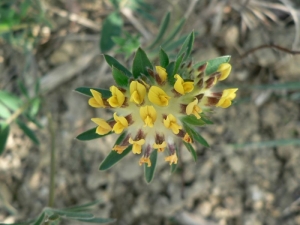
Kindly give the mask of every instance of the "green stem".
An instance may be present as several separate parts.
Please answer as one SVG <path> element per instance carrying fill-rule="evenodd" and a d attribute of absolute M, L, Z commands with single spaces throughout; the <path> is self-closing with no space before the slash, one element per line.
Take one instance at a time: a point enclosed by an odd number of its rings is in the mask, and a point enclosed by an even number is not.
<path fill-rule="evenodd" d="M 55 134 L 52 117 L 50 113 L 48 115 L 48 121 L 49 127 L 48 127 L 50 135 L 51 140 L 50 146 L 51 154 L 50 173 L 50 180 L 49 191 L 48 206 L 53 208 L 55 196 L 55 169 L 56 165 L 55 150 L 56 152 L 55 143 Z"/>

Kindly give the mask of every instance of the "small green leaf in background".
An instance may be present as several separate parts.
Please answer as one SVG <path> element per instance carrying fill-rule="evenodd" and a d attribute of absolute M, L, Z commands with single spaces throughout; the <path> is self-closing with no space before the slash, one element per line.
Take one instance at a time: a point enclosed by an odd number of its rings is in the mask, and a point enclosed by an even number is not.
<path fill-rule="evenodd" d="M 39 145 L 39 141 L 36 136 L 34 132 L 23 122 L 21 120 L 17 119 L 16 121 L 19 127 L 25 134 L 27 136 L 36 144 Z"/>
<path fill-rule="evenodd" d="M 76 88 L 75 91 L 88 96 L 90 97 L 94 97 L 93 96 L 90 90 L 91 89 L 95 90 L 101 93 L 103 98 L 107 98 L 111 97 L 111 92 L 109 90 L 97 88 L 89 87 L 78 87 L 80 88 Z"/>
<path fill-rule="evenodd" d="M 33 225 L 40 225 L 44 224 L 43 221 L 44 223 L 45 214 L 43 211 L 38 218 L 36 220 Z"/>
<path fill-rule="evenodd" d="M 166 68 L 168 66 L 169 62 L 169 58 L 165 51 L 161 48 L 159 54 L 160 65 L 164 68 Z"/>
<path fill-rule="evenodd" d="M 104 135 L 100 135 L 96 133 L 96 131 L 97 127 L 95 128 L 93 128 L 82 133 L 77 136 L 76 139 L 80 140 L 81 141 L 85 141 L 92 140 L 104 137 L 105 136 L 112 134 L 112 132 L 110 132 Z"/>
<path fill-rule="evenodd" d="M 41 99 L 37 98 L 36 98 L 32 101 L 31 106 L 29 111 L 29 115 L 32 117 L 35 117 L 36 116 L 38 112 L 40 107 Z"/>
<path fill-rule="evenodd" d="M 170 20 L 170 12 L 168 12 L 163 19 L 160 26 L 159 31 L 156 38 L 153 42 L 148 48 L 149 49 L 153 48 L 156 44 L 158 44 L 161 39 L 162 39 L 164 35 L 167 30 Z"/>
<path fill-rule="evenodd" d="M 198 119 L 193 115 L 186 115 L 188 116 L 184 116 L 181 120 L 185 123 L 196 126 L 202 126 L 206 124 L 207 124 L 202 118 Z"/>
<path fill-rule="evenodd" d="M 206 68 L 206 75 L 209 75 L 217 71 L 218 68 L 220 64 L 224 63 L 228 63 L 230 60 L 231 56 L 221 56 L 223 57 L 219 57 L 211 60 L 205 61 L 200 62 L 195 64 L 194 67 L 195 68 L 197 68 L 202 65 L 206 63 L 207 62 L 208 64 Z"/>
<path fill-rule="evenodd" d="M 50 216 L 51 215 L 57 215 L 65 218 L 72 219 L 90 219 L 94 218 L 94 215 L 92 213 L 86 212 L 75 212 L 62 209 L 45 208 L 47 209 L 44 210 L 46 214 Z"/>
<path fill-rule="evenodd" d="M 116 50 L 115 48 L 115 53 L 120 53 L 125 55 L 125 59 L 127 60 L 137 48 L 141 45 L 140 40 L 140 38 L 138 34 L 136 35 L 134 35 L 128 32 L 124 31 L 123 34 L 126 37 L 112 37 L 113 40 L 117 46 Z"/>
<path fill-rule="evenodd" d="M 16 110 L 20 107 L 21 103 L 21 102 L 20 98 L 8 92 L 2 91 L 0 91 L 0 102 L 1 102 L 10 109 L 12 110 Z"/>
<path fill-rule="evenodd" d="M 186 131 L 193 139 L 194 140 L 195 140 L 201 144 L 206 147 L 209 147 L 209 145 L 205 139 L 198 133 L 200 132 L 197 132 L 192 128 L 185 123 L 183 123 L 184 127 Z"/>
<path fill-rule="evenodd" d="M 0 119 L 1 117 L 5 119 L 6 119 L 10 117 L 11 115 L 11 113 L 5 105 L 3 105 L 3 102 L 2 104 L 0 100 Z"/>
<path fill-rule="evenodd" d="M 123 87 L 127 87 L 128 85 L 128 75 L 127 77 L 124 73 L 113 66 L 112 69 L 112 73 L 115 81 L 118 86 Z"/>
<path fill-rule="evenodd" d="M 112 13 L 104 20 L 102 30 L 100 42 L 100 51 L 104 53 L 112 49 L 115 44 L 113 40 L 112 39 L 113 36 L 120 36 L 122 31 L 123 24 L 123 20 L 120 14 L 121 13 L 115 12 L 113 13 Z"/>
<path fill-rule="evenodd" d="M 150 183 L 152 180 L 153 179 L 156 167 L 157 157 L 158 154 L 156 149 L 154 150 L 153 151 L 150 156 L 151 165 L 149 168 L 146 162 L 144 165 L 144 175 L 147 182 L 148 183 Z"/>
<path fill-rule="evenodd" d="M 91 223 L 101 223 L 99 224 L 104 223 L 111 223 L 116 221 L 116 219 L 109 219 L 103 218 L 93 217 L 95 218 L 87 219 L 78 219 L 78 221 L 86 222 Z"/>
<path fill-rule="evenodd" d="M 4 123 L 0 123 L 0 155 L 2 154 L 5 148 L 7 140 L 9 133 L 10 128 L 9 125 Z"/>
<path fill-rule="evenodd" d="M 184 42 L 178 54 L 177 53 L 177 57 L 182 56 L 180 55 L 185 54 L 183 60 L 185 61 L 190 56 L 193 46 L 195 36 L 194 32 L 191 32 L 187 37 Z"/>
<path fill-rule="evenodd" d="M 121 71 L 126 75 L 129 77 L 132 77 L 132 73 L 125 67 L 114 58 L 108 55 L 105 55 L 104 53 L 104 55 L 106 62 L 111 66 L 109 67 L 113 67 L 113 66 Z"/>
<path fill-rule="evenodd" d="M 197 161 L 197 154 L 195 150 L 191 144 L 189 143 L 183 142 L 183 143 L 190 153 L 191 153 L 194 160 L 195 161 Z"/>
<path fill-rule="evenodd" d="M 149 75 L 147 69 L 147 68 L 152 69 L 153 69 L 153 67 L 145 52 L 140 48 L 139 47 L 135 55 L 133 62 L 132 73 L 133 71 L 133 76 L 136 78 L 140 77 L 142 74 L 147 75 Z"/>
<path fill-rule="evenodd" d="M 29 98 L 29 96 L 27 88 L 25 86 L 23 81 L 22 80 L 18 80 L 17 84 L 18 83 L 19 88 L 24 96 L 26 96 L 26 98 Z"/>
<path fill-rule="evenodd" d="M 94 201 L 80 205 L 70 206 L 72 207 L 65 208 L 65 210 L 74 211 L 79 211 L 88 210 L 89 208 L 94 206 L 100 203 L 100 201 L 98 200 L 96 200 Z"/>
<path fill-rule="evenodd" d="M 111 150 L 111 151 L 108 156 L 104 159 L 99 168 L 99 170 L 106 170 L 113 166 L 115 164 L 128 154 L 132 149 L 132 145 L 130 145 L 120 154 L 119 154 L 115 151 Z M 116 142 L 115 145 L 120 145 L 122 141 L 123 141 L 126 135 L 126 134 L 124 131 L 119 137 Z"/>
<path fill-rule="evenodd" d="M 185 22 L 186 19 L 184 18 L 182 18 L 178 23 L 173 30 L 174 31 L 171 31 L 169 35 L 164 41 L 162 45 L 162 47 L 164 47 L 170 44 L 171 43 L 172 43 L 176 36 L 180 31 Z"/>

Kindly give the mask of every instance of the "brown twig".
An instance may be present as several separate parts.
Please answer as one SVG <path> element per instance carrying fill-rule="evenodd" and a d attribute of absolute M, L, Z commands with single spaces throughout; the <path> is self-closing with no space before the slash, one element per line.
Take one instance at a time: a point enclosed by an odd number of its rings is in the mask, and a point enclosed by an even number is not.
<path fill-rule="evenodd" d="M 251 49 L 240 56 L 242 58 L 244 58 L 250 54 L 251 54 L 258 50 L 266 48 L 273 48 L 283 52 L 288 53 L 293 55 L 298 54 L 300 54 L 300 51 L 295 51 L 285 48 L 284 47 L 272 44 L 265 44 L 267 45 L 262 45 Z"/>

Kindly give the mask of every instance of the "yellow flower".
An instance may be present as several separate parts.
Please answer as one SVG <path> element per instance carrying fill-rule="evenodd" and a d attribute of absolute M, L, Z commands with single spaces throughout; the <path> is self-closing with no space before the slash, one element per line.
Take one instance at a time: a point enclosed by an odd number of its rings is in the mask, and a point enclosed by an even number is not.
<path fill-rule="evenodd" d="M 104 105 L 101 93 L 99 93 L 99 92 L 92 89 L 90 89 L 91 94 L 92 92 L 93 97 L 89 99 L 88 104 L 93 107 L 97 108 L 101 107 L 105 108 L 105 105 Z"/>
<path fill-rule="evenodd" d="M 128 126 L 128 122 L 125 117 L 121 116 L 117 116 L 117 115 L 118 114 L 114 113 L 114 119 L 116 123 L 115 124 L 112 129 L 116 134 L 119 134 L 123 132 L 123 130 L 127 128 Z"/>
<path fill-rule="evenodd" d="M 123 93 L 115 86 L 112 86 L 111 85 L 110 90 L 112 94 L 112 96 L 108 99 L 108 103 L 109 103 L 111 107 L 115 108 L 117 107 L 121 107 L 123 104 L 125 100 L 125 97 Z"/>
<path fill-rule="evenodd" d="M 130 84 L 130 96 L 131 94 L 130 101 L 136 102 L 134 103 L 138 104 L 141 104 L 144 100 L 144 98 L 146 94 L 146 90 L 145 86 L 137 81 L 132 81 Z"/>
<path fill-rule="evenodd" d="M 112 149 L 112 150 L 117 152 L 119 154 L 123 153 L 123 151 L 129 146 L 115 145 Z"/>
<path fill-rule="evenodd" d="M 150 167 L 151 167 L 151 162 L 149 157 L 142 157 L 139 162 L 140 167 L 142 164 L 147 163 L 147 166 Z"/>
<path fill-rule="evenodd" d="M 159 106 L 167 106 L 169 104 L 169 100 L 171 97 L 166 94 L 162 89 L 156 86 L 153 86 L 149 89 L 148 98 L 150 102 Z"/>
<path fill-rule="evenodd" d="M 174 134 L 178 134 L 180 129 L 182 129 L 182 128 L 177 122 L 175 117 L 171 114 L 169 114 L 163 121 L 165 127 L 172 130 Z"/>
<path fill-rule="evenodd" d="M 160 144 L 154 143 L 153 146 L 153 148 L 158 150 L 158 152 L 163 152 L 167 146 L 166 142 L 164 141 Z"/>
<path fill-rule="evenodd" d="M 171 162 L 168 164 L 172 165 L 170 164 L 177 164 L 178 158 L 175 152 L 174 154 L 167 157 L 165 157 L 165 161 L 167 162 Z"/>
<path fill-rule="evenodd" d="M 221 98 L 217 104 L 216 105 L 217 107 L 228 108 L 231 104 L 232 102 L 231 101 L 236 97 L 236 93 L 235 92 L 239 89 L 237 88 L 233 89 L 226 89 L 224 90 Z"/>
<path fill-rule="evenodd" d="M 193 91 L 194 87 L 194 82 L 190 81 L 185 82 L 180 75 L 177 74 L 173 77 L 176 79 L 177 79 L 174 85 L 174 89 L 179 93 L 182 95 L 183 95 L 192 91 Z"/>
<path fill-rule="evenodd" d="M 184 141 L 187 143 L 193 143 L 193 141 L 191 137 L 190 137 L 188 133 L 187 132 L 183 138 L 183 142 Z"/>
<path fill-rule="evenodd" d="M 92 118 L 91 120 L 99 126 L 96 129 L 96 133 L 100 135 L 104 135 L 108 133 L 112 130 L 111 126 L 103 119 L 99 118 Z"/>
<path fill-rule="evenodd" d="M 157 72 L 162 82 L 166 81 L 167 77 L 167 74 L 166 69 L 160 66 L 156 66 L 155 69 L 156 67 L 156 72 Z"/>
<path fill-rule="evenodd" d="M 217 71 L 221 73 L 221 77 L 220 75 L 219 81 L 225 80 L 229 75 L 231 71 L 231 65 L 228 63 L 221 63 L 223 64 L 219 64 L 221 65 L 219 66 Z"/>
<path fill-rule="evenodd" d="M 140 108 L 140 115 L 145 124 L 144 126 L 146 126 L 153 127 L 155 120 L 156 122 L 157 114 L 155 108 L 152 106 L 144 106 Z"/>
<path fill-rule="evenodd" d="M 144 141 L 146 140 L 142 139 L 135 141 L 130 137 L 129 139 L 129 143 L 133 145 L 133 146 L 132 150 L 134 154 L 140 154 L 141 152 L 142 145 L 146 142 Z"/>
<path fill-rule="evenodd" d="M 198 105 L 198 100 L 196 97 L 195 100 L 187 105 L 186 109 L 186 113 L 187 115 L 191 115 L 191 114 L 195 115 L 197 119 L 200 119 L 201 118 L 199 114 L 200 113 L 202 112 L 201 108 Z"/>

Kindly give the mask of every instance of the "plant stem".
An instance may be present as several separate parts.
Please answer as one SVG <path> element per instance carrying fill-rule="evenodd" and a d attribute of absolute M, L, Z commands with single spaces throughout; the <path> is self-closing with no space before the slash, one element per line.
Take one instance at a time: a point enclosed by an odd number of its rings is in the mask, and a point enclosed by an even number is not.
<path fill-rule="evenodd" d="M 31 102 L 32 101 L 29 101 L 25 103 L 19 108 L 8 118 L 7 119 L 5 122 L 6 124 L 10 124 L 11 123 L 21 115 L 29 106 Z"/>
<path fill-rule="evenodd" d="M 48 127 L 50 135 L 50 142 L 51 140 L 50 147 L 51 154 L 50 171 L 50 178 L 49 191 L 48 206 L 53 208 L 55 196 L 55 173 L 56 161 L 55 154 L 56 150 L 55 145 L 55 133 L 53 123 L 52 116 L 49 112 L 48 117 Z"/>

